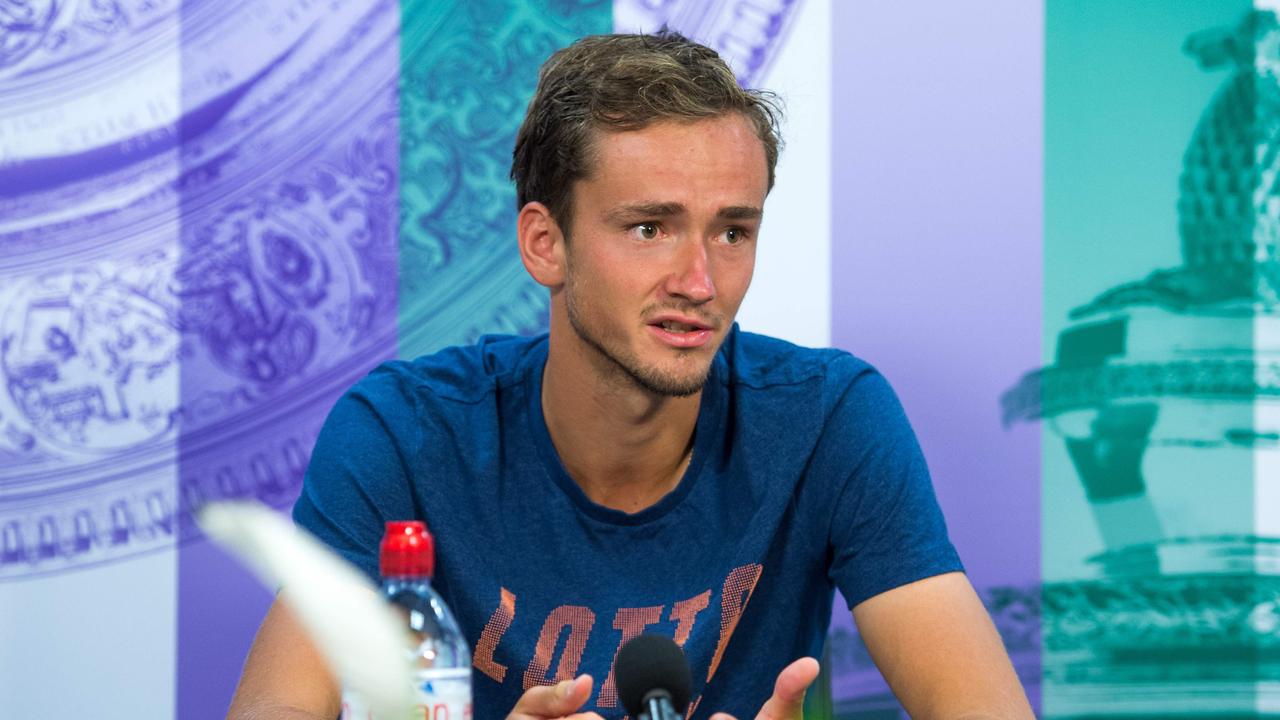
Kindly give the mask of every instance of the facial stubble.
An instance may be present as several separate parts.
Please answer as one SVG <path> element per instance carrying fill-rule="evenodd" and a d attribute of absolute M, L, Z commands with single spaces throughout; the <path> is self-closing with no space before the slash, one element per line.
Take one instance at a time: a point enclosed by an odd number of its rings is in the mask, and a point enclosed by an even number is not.
<path fill-rule="evenodd" d="M 603 359 L 608 372 L 613 376 L 622 378 L 633 385 L 657 395 L 668 397 L 688 397 L 700 391 L 705 384 L 710 369 L 709 364 L 693 378 L 682 378 L 653 367 L 646 367 L 631 353 L 624 348 L 610 347 L 608 343 L 597 336 L 584 319 L 583 309 L 580 305 L 574 282 L 569 278 L 564 287 L 567 314 L 570 325 L 576 335 Z M 676 349 L 678 353 L 691 355 L 696 351 Z M 568 277 L 573 278 L 572 263 L 570 259 Z"/>

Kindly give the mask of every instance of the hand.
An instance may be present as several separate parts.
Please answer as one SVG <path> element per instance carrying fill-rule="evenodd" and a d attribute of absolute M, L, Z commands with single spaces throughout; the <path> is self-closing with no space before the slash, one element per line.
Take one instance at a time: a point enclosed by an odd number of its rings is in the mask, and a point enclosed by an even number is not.
<path fill-rule="evenodd" d="M 604 720 L 595 712 L 577 713 L 590 696 L 593 681 L 589 675 L 582 675 L 570 680 L 566 680 L 551 686 L 535 686 L 524 693 L 508 716 L 506 720 Z"/>
<path fill-rule="evenodd" d="M 803 716 L 803 704 L 806 691 L 818 676 L 819 664 L 814 658 L 804 657 L 792 663 L 782 670 L 776 682 L 773 694 L 756 716 L 755 720 L 801 720 Z M 725 713 L 716 713 L 710 720 L 736 720 L 731 716 Z"/>

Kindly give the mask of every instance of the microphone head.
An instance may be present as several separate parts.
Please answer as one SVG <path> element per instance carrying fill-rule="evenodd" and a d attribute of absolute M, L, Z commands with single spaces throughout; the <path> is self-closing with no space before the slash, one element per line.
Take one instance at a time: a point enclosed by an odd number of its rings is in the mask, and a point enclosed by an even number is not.
<path fill-rule="evenodd" d="M 683 716 L 689 703 L 692 683 L 689 665 L 681 649 L 669 638 L 659 635 L 644 634 L 634 638 L 622 646 L 616 658 L 615 673 L 618 695 L 631 717 L 638 717 L 645 709 L 645 699 L 653 690 L 665 690 L 670 696 L 673 709 Z"/>

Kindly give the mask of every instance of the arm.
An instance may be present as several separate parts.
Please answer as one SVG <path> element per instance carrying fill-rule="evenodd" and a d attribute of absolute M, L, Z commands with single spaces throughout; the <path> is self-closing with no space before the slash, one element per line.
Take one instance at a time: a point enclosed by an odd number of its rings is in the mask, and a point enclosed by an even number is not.
<path fill-rule="evenodd" d="M 855 377 L 827 425 L 841 441 L 828 444 L 831 454 L 826 469 L 834 476 L 850 472 L 833 505 L 829 543 L 832 560 L 828 572 L 853 609 L 853 616 L 873 659 L 910 715 L 919 719 L 1032 718 L 1031 711 L 994 626 L 961 569 L 960 559 L 949 540 L 924 457 L 895 393 L 880 374 L 868 370 Z"/>
<path fill-rule="evenodd" d="M 1009 720 L 1034 717 L 998 633 L 965 575 L 957 572 L 944 574 L 903 585 L 865 600 L 853 608 L 853 615 L 869 652 L 911 718 L 943 719 L 986 718 Z"/>
<path fill-rule="evenodd" d="M 331 720 L 339 715 L 341 702 L 339 686 L 320 653 L 310 639 L 305 630 L 278 596 L 269 610 L 251 646 L 240 681 L 228 713 L 228 720 Z"/>
<path fill-rule="evenodd" d="M 297 525 L 308 531 L 367 574 L 377 568 L 377 551 L 386 519 L 413 517 L 409 477 L 401 461 L 405 431 L 393 436 L 388 428 L 417 428 L 409 409 L 394 402 L 377 402 L 377 398 L 398 398 L 394 376 L 389 372 L 375 372 L 338 400 L 320 432 L 293 516 Z M 278 596 L 267 614 L 250 649 L 229 713 L 230 720 L 293 720 L 337 718 L 341 709 L 340 685 L 306 631 L 287 606 L 287 589 Z"/>

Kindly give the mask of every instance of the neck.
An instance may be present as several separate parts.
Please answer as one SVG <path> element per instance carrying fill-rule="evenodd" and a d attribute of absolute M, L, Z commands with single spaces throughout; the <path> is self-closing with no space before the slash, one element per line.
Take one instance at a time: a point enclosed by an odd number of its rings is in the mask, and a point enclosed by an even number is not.
<path fill-rule="evenodd" d="M 581 342 L 575 336 L 558 338 L 553 336 L 543 377 L 541 403 L 549 434 L 564 467 L 590 500 L 603 506 L 633 514 L 650 506 L 677 486 L 690 460 L 701 394 L 678 398 L 657 395 L 637 385 L 618 368 L 604 368 L 576 348 L 566 347 L 564 340 Z M 612 363 L 608 358 L 598 357 L 599 362 Z"/>

